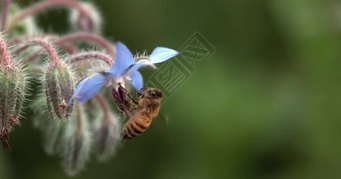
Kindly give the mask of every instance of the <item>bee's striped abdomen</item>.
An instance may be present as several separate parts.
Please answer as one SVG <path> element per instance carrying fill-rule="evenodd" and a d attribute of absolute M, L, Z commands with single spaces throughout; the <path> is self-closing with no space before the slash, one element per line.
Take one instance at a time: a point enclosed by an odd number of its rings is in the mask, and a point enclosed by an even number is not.
<path fill-rule="evenodd" d="M 136 137 L 143 133 L 148 128 L 151 123 L 151 117 L 146 113 L 141 111 L 133 115 L 130 120 L 126 125 L 123 131 L 124 140 L 125 139 L 131 139 Z"/>

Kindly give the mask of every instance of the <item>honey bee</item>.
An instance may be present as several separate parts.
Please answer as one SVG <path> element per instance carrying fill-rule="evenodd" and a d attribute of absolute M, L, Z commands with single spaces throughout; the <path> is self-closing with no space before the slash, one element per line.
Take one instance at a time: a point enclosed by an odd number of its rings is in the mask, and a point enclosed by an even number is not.
<path fill-rule="evenodd" d="M 132 139 L 140 135 L 141 134 L 149 127 L 151 123 L 153 118 L 157 116 L 160 110 L 160 108 L 162 97 L 162 93 L 160 89 L 154 88 L 147 88 L 141 91 L 140 91 L 138 100 L 137 105 L 133 108 L 131 113 L 130 118 L 126 123 L 126 124 L 123 129 L 123 138 L 126 139 Z"/>

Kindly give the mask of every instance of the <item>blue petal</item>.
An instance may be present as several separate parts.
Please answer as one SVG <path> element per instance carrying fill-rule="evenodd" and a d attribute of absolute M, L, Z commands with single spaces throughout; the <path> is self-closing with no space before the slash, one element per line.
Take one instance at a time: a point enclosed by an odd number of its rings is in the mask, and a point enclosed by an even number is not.
<path fill-rule="evenodd" d="M 134 59 L 132 54 L 128 48 L 122 43 L 121 42 L 117 42 L 116 45 L 116 57 L 115 61 L 113 65 L 110 69 L 108 73 L 113 76 L 116 77 L 118 77 L 122 75 L 127 70 L 130 65 L 134 64 Z"/>
<path fill-rule="evenodd" d="M 137 91 L 140 91 L 143 87 L 143 78 L 140 72 L 136 70 L 134 70 L 130 72 L 131 84 Z"/>
<path fill-rule="evenodd" d="M 158 47 L 154 49 L 150 56 L 150 60 L 154 63 L 160 63 L 165 61 L 169 59 L 174 57 L 180 53 L 175 50 L 168 48 L 162 47 Z"/>
<path fill-rule="evenodd" d="M 89 100 L 94 97 L 105 83 L 106 81 L 106 77 L 103 75 L 99 73 L 93 76 L 89 77 L 88 77 L 84 79 L 78 84 L 73 96 L 73 98 L 75 98 L 79 101 L 77 102 L 83 103 Z"/>

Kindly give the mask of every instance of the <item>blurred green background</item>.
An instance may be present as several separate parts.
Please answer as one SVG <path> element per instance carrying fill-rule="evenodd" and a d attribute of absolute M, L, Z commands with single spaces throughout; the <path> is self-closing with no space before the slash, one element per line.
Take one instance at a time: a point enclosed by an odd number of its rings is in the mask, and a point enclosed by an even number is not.
<path fill-rule="evenodd" d="M 92 160 L 88 163 L 86 170 L 74 178 L 162 178 L 166 179 L 183 178 L 242 178 L 324 178 L 333 179 L 341 178 L 341 94 L 341 2 L 336 0 L 216 0 L 205 1 L 186 0 L 98 0 L 94 2 L 101 11 L 104 21 L 103 34 L 110 39 L 124 41 L 133 52 L 146 50 L 150 51 L 156 46 L 161 45 L 177 49 L 197 30 L 215 47 L 216 52 L 210 59 L 196 63 L 196 72 L 162 107 L 162 113 L 169 117 L 169 121 L 156 120 L 147 132 L 138 139 L 124 143 L 124 145 L 111 160 L 103 163 Z M 32 120 L 29 116 L 22 120 L 22 126 L 15 129 L 11 139 L 13 148 L 11 152 L 0 151 L 0 178 L 16 178 L 35 179 L 44 178 L 55 179 L 68 178 L 63 172 L 58 158 L 48 156 L 43 152 L 41 136 L 38 130 L 33 129 Z M 45 30 L 63 33 L 67 23 L 65 9 L 39 15 L 38 21 Z M 19 4 L 28 5 L 34 1 L 20 0 Z M 152 74 L 147 69 L 144 74 Z"/>

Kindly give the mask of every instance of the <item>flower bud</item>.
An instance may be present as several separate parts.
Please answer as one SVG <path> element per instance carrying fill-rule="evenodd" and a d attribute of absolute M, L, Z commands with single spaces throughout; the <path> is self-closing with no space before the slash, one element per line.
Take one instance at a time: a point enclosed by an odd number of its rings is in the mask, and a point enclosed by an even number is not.
<path fill-rule="evenodd" d="M 101 16 L 99 12 L 95 6 L 93 4 L 84 2 L 79 2 L 83 10 L 82 11 L 76 10 L 72 10 L 70 18 L 70 22 L 73 27 L 73 29 L 78 30 L 80 30 L 88 32 L 100 33 L 101 31 L 102 21 Z"/>
<path fill-rule="evenodd" d="M 35 115 L 34 114 L 33 123 L 34 127 L 38 129 L 43 135 L 43 144 L 45 152 L 50 155 L 58 154 L 62 150 L 62 146 L 60 144 L 62 140 L 63 135 L 65 131 L 66 125 L 68 124 L 67 121 L 63 121 L 50 119 L 50 117 L 48 113 L 46 113 L 47 110 L 46 101 L 44 97 L 43 96 L 39 96 L 39 97 L 35 99 L 33 103 L 31 105 L 31 109 Z"/>
<path fill-rule="evenodd" d="M 43 80 L 44 88 L 46 96 L 48 109 L 53 118 L 67 119 L 72 111 L 72 106 L 69 106 L 68 102 L 69 102 L 73 94 L 74 85 L 73 78 L 73 73 L 71 69 L 67 64 L 62 62 L 55 64 L 49 64 L 45 70 Z"/>
<path fill-rule="evenodd" d="M 64 121 L 60 121 L 48 119 L 45 119 L 45 125 L 44 129 L 42 129 L 43 136 L 44 142 L 43 140 L 44 150 L 45 152 L 50 155 L 54 155 L 62 151 L 64 146 L 60 145 L 63 139 L 63 135 L 65 131 L 65 129 L 68 123 Z"/>
<path fill-rule="evenodd" d="M 19 123 L 18 119 L 21 111 L 22 104 L 25 98 L 26 80 L 25 74 L 24 74 L 23 70 L 20 65 L 10 60 L 9 63 L 0 63 L 0 122 L 0 137 L 2 141 L 5 148 L 9 148 L 9 144 L 8 142 L 9 138 L 9 134 L 11 130 L 12 126 Z"/>
<path fill-rule="evenodd" d="M 91 135 L 89 127 L 89 122 L 86 114 L 82 106 L 75 102 L 75 109 L 74 114 L 66 127 L 61 145 L 63 147 L 64 167 L 65 171 L 71 176 L 75 175 L 85 167 L 85 164 L 89 157 L 91 145 Z"/>
<path fill-rule="evenodd" d="M 107 159 L 114 154 L 117 148 L 120 144 L 121 138 L 122 140 L 121 133 L 121 124 L 118 117 L 110 112 L 111 113 L 99 115 L 99 118 L 95 119 L 94 134 L 95 139 L 94 144 L 96 148 L 96 153 L 98 160 L 103 161 Z"/>

